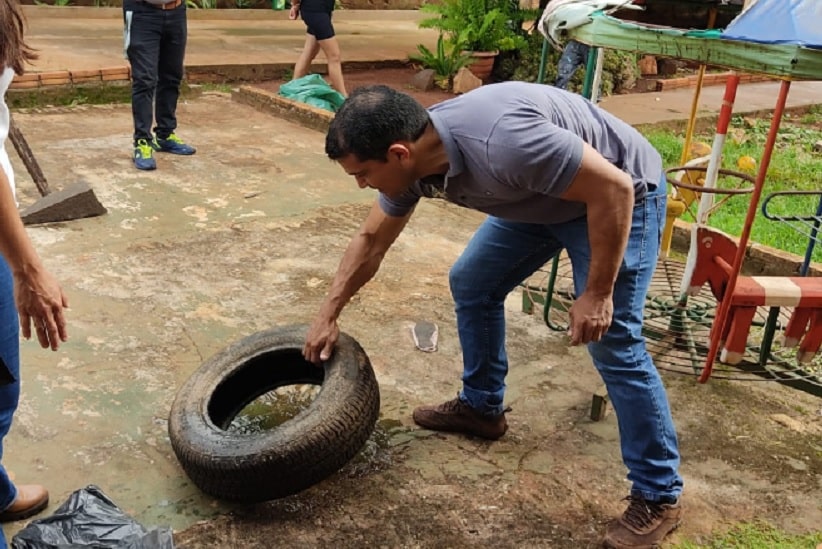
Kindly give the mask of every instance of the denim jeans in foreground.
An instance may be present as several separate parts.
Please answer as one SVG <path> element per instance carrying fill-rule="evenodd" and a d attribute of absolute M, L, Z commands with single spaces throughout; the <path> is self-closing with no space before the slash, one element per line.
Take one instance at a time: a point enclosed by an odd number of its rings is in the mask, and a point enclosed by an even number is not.
<path fill-rule="evenodd" d="M 13 278 L 9 267 L 4 258 L 0 257 L 0 357 L 11 374 L 18 381 L 5 385 L 0 385 L 0 461 L 3 456 L 3 440 L 8 433 L 12 423 L 13 416 L 18 406 L 20 385 L 19 380 L 19 322 L 13 294 Z M 14 502 L 16 495 L 16 488 L 9 478 L 5 468 L 0 463 L 0 511 L 5 509 Z M 6 547 L 1 528 L 0 530 L 0 549 Z"/>
<path fill-rule="evenodd" d="M 663 183 L 634 208 L 630 238 L 614 289 L 614 318 L 602 341 L 588 345 L 589 353 L 606 386 L 618 419 L 623 460 L 633 485 L 632 492 L 650 501 L 677 498 L 682 488 L 682 480 L 678 473 L 679 461 L 678 443 L 664 386 L 647 350 L 642 333 L 643 306 L 657 260 L 665 213 L 666 187 Z M 584 289 L 590 264 L 587 218 L 554 225 L 525 224 L 489 217 L 479 228 L 451 270 L 450 283 L 456 307 L 458 330 L 463 351 L 464 366 L 461 399 L 481 413 L 492 415 L 502 413 L 508 361 L 505 346 L 505 324 L 503 303 L 507 294 L 563 248 L 567 249 L 572 262 L 575 288 L 578 294 Z"/>

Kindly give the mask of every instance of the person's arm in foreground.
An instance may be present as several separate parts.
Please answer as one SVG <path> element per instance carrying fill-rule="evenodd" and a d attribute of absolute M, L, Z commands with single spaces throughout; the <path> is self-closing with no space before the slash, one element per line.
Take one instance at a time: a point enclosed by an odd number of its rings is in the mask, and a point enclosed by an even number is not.
<path fill-rule="evenodd" d="M 303 355 L 307 360 L 316 364 L 329 359 L 339 336 L 338 318 L 342 310 L 354 294 L 375 275 L 385 254 L 405 226 L 412 212 L 403 217 L 392 217 L 383 212 L 378 202 L 375 202 L 366 219 L 347 247 L 327 295 L 321 306 L 320 310 L 309 329 L 303 351 Z"/>
<path fill-rule="evenodd" d="M 566 200 L 586 203 L 591 257 L 587 283 L 582 293 L 575 301 L 569 312 L 570 318 L 569 336 L 573 345 L 599 341 L 611 324 L 613 311 L 613 294 L 614 286 L 627 244 L 631 228 L 634 204 L 634 191 L 631 177 L 610 163 L 590 146 L 585 143 L 580 168 L 571 184 L 560 197 Z"/>
<path fill-rule="evenodd" d="M 63 309 L 68 306 L 67 299 L 54 277 L 45 269 L 28 236 L 21 220 L 5 173 L 0 168 L 0 252 L 10 265 L 13 275 L 15 287 L 15 297 L 23 336 L 29 340 L 31 336 L 31 327 L 33 323 L 40 345 L 44 348 L 58 349 L 60 342 L 67 340 L 67 332 Z"/>

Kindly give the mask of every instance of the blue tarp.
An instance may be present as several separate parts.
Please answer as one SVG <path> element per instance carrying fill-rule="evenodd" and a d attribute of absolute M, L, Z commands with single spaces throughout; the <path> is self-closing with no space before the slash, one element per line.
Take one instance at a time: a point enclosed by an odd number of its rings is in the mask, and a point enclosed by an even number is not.
<path fill-rule="evenodd" d="M 730 23 L 722 34 L 723 39 L 776 44 L 795 44 L 808 47 L 822 49 L 822 0 L 758 0 Z"/>

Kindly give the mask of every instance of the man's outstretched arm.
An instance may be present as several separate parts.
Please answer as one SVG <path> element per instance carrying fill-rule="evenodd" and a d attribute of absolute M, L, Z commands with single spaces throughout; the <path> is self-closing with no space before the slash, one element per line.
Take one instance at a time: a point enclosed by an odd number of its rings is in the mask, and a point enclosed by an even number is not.
<path fill-rule="evenodd" d="M 331 285 L 329 291 L 308 331 L 303 351 L 303 355 L 307 360 L 316 364 L 329 359 L 339 336 L 337 320 L 342 310 L 356 292 L 375 275 L 385 254 L 404 228 L 413 211 L 402 217 L 394 217 L 386 215 L 376 201 L 364 222 L 347 247 Z"/>

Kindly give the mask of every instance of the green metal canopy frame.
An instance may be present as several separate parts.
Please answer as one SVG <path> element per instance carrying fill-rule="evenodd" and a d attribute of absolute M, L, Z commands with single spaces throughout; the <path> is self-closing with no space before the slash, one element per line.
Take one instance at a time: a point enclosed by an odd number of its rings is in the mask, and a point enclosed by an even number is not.
<path fill-rule="evenodd" d="M 607 48 L 700 62 L 707 65 L 714 65 L 745 72 L 761 74 L 792 80 L 822 80 L 822 50 L 789 44 L 769 44 L 735 40 L 721 39 L 719 30 L 686 30 L 633 23 L 621 20 L 598 11 L 592 14 L 592 22 L 566 31 L 569 38 L 591 46 Z"/>

